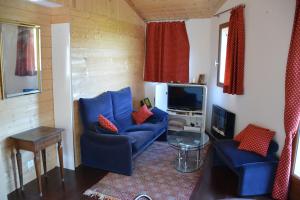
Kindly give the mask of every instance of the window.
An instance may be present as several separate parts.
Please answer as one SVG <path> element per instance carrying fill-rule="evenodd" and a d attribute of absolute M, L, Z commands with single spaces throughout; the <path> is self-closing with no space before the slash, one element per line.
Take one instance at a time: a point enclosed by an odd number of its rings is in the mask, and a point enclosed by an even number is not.
<path fill-rule="evenodd" d="M 221 24 L 219 28 L 219 46 L 218 65 L 218 71 L 217 80 L 217 84 L 219 87 L 223 87 L 224 82 L 225 70 L 226 59 L 227 43 L 228 37 L 229 23 L 223 23 L 225 24 Z"/>
<path fill-rule="evenodd" d="M 290 183 L 289 198 L 290 200 L 294 200 L 299 199 L 300 193 L 300 142 L 300 129 L 298 129 L 298 134 L 295 142 L 293 148 L 293 158 L 294 166 L 292 174 Z"/>
<path fill-rule="evenodd" d="M 300 153 L 299 138 L 299 134 L 297 135 L 298 139 L 295 151 L 295 159 L 294 163 L 295 161 L 294 171 L 294 175 L 298 177 L 299 179 L 300 177 Z"/>

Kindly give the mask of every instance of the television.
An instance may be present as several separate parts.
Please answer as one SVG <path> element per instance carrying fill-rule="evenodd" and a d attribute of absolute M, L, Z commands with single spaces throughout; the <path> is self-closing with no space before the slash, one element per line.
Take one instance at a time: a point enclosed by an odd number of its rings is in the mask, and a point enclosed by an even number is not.
<path fill-rule="evenodd" d="M 177 84 L 169 84 L 168 87 L 168 108 L 169 110 L 190 111 L 202 111 L 203 107 L 203 103 L 204 87 L 202 87 L 198 85 L 187 85 L 181 84 L 183 85 Z"/>

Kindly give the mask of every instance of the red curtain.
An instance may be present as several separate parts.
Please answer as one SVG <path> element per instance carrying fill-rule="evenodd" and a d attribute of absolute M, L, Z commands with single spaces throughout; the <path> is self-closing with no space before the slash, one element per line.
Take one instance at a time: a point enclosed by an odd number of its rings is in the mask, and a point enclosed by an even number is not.
<path fill-rule="evenodd" d="M 15 71 L 15 75 L 18 76 L 34 76 L 37 74 L 36 67 L 35 59 L 34 46 L 34 37 L 33 30 L 25 27 L 19 27 L 18 30 L 17 51 L 16 67 Z"/>
<path fill-rule="evenodd" d="M 284 123 L 286 135 L 285 144 L 282 152 L 277 170 L 273 191 L 272 195 L 274 199 L 282 200 L 286 200 L 288 196 L 289 181 L 291 173 L 292 153 L 292 147 L 293 141 L 297 133 L 297 129 L 300 121 L 300 0 L 297 0 L 293 31 L 292 36 L 289 53 L 286 72 L 285 95 L 285 102 Z"/>
<path fill-rule="evenodd" d="M 224 93 L 241 95 L 244 94 L 244 66 L 245 44 L 244 10 L 244 6 L 239 6 L 231 11 L 230 21 L 229 22 L 229 28 L 226 59 L 224 82 L 223 89 Z"/>
<path fill-rule="evenodd" d="M 154 23 L 147 23 L 146 54 L 146 61 L 144 75 L 144 80 L 152 82 L 174 82 L 187 83 L 189 80 L 189 44 L 188 37 L 186 29 L 185 22 L 164 22 Z"/>

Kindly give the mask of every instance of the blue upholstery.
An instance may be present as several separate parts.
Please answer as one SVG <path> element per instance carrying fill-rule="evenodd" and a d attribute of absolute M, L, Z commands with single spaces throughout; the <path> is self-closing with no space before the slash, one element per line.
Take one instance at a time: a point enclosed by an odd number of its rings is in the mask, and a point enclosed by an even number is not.
<path fill-rule="evenodd" d="M 265 157 L 259 155 L 251 152 L 239 150 L 238 147 L 239 143 L 235 141 L 231 140 L 219 140 L 214 143 L 215 155 L 215 161 L 220 161 L 234 171 L 239 177 L 239 183 L 238 194 L 241 196 L 247 196 L 262 195 L 271 193 L 274 179 L 274 175 L 277 167 L 278 159 L 276 155 L 276 151 L 278 150 L 278 144 L 275 142 L 273 140 L 269 147 L 267 156 Z"/>
<path fill-rule="evenodd" d="M 132 145 L 133 153 L 137 152 L 150 141 L 154 138 L 154 133 L 151 131 L 136 131 L 132 132 L 126 132 L 122 133 L 122 134 L 127 136 L 133 140 L 135 141 Z"/>
<path fill-rule="evenodd" d="M 216 142 L 216 147 L 217 147 L 219 151 L 223 152 L 224 156 L 228 159 L 234 168 L 240 167 L 241 166 L 245 164 L 252 163 L 262 162 L 269 161 L 273 161 L 277 159 L 276 155 L 274 154 L 268 154 L 267 157 L 264 157 L 255 153 L 250 152 L 241 150 L 238 149 L 239 143 L 235 141 L 231 140 L 226 140 L 222 141 Z"/>
<path fill-rule="evenodd" d="M 133 111 L 132 100 L 132 96 L 131 91 L 129 87 L 123 89 L 118 91 L 110 92 L 112 97 L 113 114 L 115 119 L 118 124 L 120 129 L 122 130 L 129 126 L 133 125 L 132 113 Z"/>
<path fill-rule="evenodd" d="M 161 122 L 159 123 L 154 124 L 150 123 L 146 123 L 139 125 L 133 125 L 124 130 L 126 132 L 137 131 L 141 131 L 145 130 L 143 131 L 149 130 L 153 132 L 155 136 L 160 135 L 161 132 L 165 132 L 165 129 L 166 127 L 164 123 Z"/>
<path fill-rule="evenodd" d="M 126 88 L 119 91 L 113 92 L 106 92 L 92 99 L 80 99 L 79 101 L 81 117 L 84 125 L 84 132 L 81 137 L 81 157 L 83 165 L 106 170 L 127 175 L 131 175 L 132 171 L 132 160 L 140 154 L 160 136 L 167 131 L 168 122 L 168 114 L 156 108 L 152 109 L 154 114 L 150 120 L 146 123 L 141 125 L 135 125 L 132 120 L 131 116 L 132 110 L 132 98 L 130 88 Z M 98 117 L 99 113 L 103 115 L 114 123 L 119 129 L 118 133 L 113 133 L 102 128 L 98 124 Z"/>
<path fill-rule="evenodd" d="M 100 113 L 101 114 L 105 117 L 107 118 L 115 124 L 113 115 L 112 104 L 111 95 L 108 91 L 94 98 L 88 99 L 82 99 L 84 98 L 79 99 L 81 118 L 82 116 L 82 121 L 85 128 L 88 128 L 93 124 L 98 121 L 98 117 Z"/>

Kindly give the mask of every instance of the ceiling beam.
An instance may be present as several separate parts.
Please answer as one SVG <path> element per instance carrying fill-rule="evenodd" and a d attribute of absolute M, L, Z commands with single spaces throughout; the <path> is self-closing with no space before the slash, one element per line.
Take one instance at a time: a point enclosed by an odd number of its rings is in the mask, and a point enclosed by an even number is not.
<path fill-rule="evenodd" d="M 145 21 L 145 19 L 142 15 L 138 10 L 131 0 L 124 0 L 136 13 L 141 19 Z"/>

